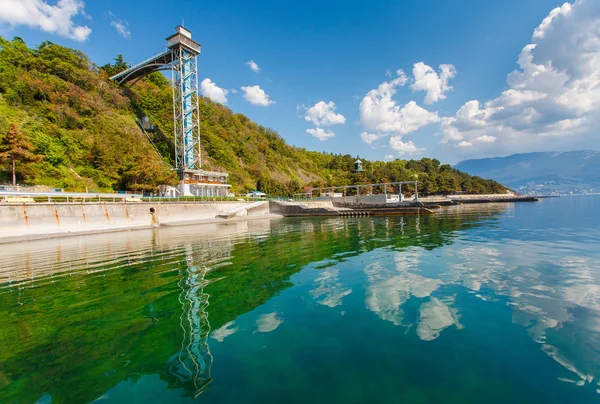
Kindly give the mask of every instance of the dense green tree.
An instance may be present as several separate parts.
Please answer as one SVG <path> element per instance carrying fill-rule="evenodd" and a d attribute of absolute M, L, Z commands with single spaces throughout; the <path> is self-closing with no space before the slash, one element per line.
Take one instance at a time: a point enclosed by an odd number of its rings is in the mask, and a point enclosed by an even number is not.
<path fill-rule="evenodd" d="M 122 54 L 120 54 L 114 59 L 115 63 L 113 64 L 107 64 L 102 66 L 101 69 L 106 72 L 109 77 L 111 77 L 127 69 L 128 67 L 127 63 L 125 62 Z"/>

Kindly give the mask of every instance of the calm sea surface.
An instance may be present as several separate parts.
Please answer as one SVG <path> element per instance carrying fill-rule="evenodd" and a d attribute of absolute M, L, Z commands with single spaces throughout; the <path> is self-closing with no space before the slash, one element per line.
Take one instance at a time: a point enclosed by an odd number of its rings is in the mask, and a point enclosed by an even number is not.
<path fill-rule="evenodd" d="M 92 401 L 126 403 L 198 402 L 215 403 L 335 403 L 588 403 L 600 402 L 600 196 L 553 198 L 536 203 L 476 205 L 447 208 L 434 216 L 255 220 L 214 225 L 191 226 L 58 239 L 0 246 L 0 403 L 83 403 Z"/>

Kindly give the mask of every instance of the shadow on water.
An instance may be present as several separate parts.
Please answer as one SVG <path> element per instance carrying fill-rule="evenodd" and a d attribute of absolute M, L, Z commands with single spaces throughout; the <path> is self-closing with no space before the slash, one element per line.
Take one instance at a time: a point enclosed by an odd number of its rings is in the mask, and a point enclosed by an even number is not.
<path fill-rule="evenodd" d="M 415 323 L 419 340 L 431 341 L 452 324 L 460 326 L 458 312 L 451 307 L 467 298 L 456 292 L 457 284 L 487 300 L 511 298 L 514 306 L 513 323 L 522 325 L 533 339 L 543 344 L 547 354 L 568 367 L 570 363 L 555 351 L 557 345 L 545 340 L 553 337 L 555 316 L 590 316 L 585 307 L 559 308 L 560 313 L 553 317 L 552 309 L 543 299 L 554 299 L 540 276 L 532 284 L 538 286 L 534 295 L 521 292 L 531 286 L 532 271 L 510 261 L 499 263 L 500 245 L 477 247 L 477 243 L 491 239 L 514 246 L 501 223 L 515 213 L 514 204 L 449 208 L 434 216 L 262 220 L 200 225 L 58 239 L 3 246 L 2 258 L 0 258 L 0 402 L 35 402 L 41 398 L 54 402 L 89 402 L 126 383 L 135 383 L 154 374 L 167 390 L 177 389 L 190 400 L 212 389 L 215 357 L 211 353 L 209 335 L 218 342 L 233 333 L 233 323 L 243 315 L 266 305 L 302 279 L 303 268 L 321 271 L 319 277 L 309 282 L 317 286 L 308 293 L 320 306 L 337 307 L 350 290 L 339 283 L 339 270 L 335 268 L 358 259 L 373 261 L 357 271 L 362 280 L 354 288 L 364 287 L 364 302 L 357 303 L 386 323 L 410 327 Z M 264 314 L 257 322 L 259 332 L 274 330 L 281 321 L 276 313 Z M 428 271 L 417 272 L 415 254 L 434 252 Z M 555 284 L 560 271 L 539 270 Z M 421 317 L 412 319 L 406 314 L 415 305 Z M 577 293 L 562 286 L 561 293 Z M 516 276 L 507 280 L 505 270 Z M 577 329 L 570 331 L 574 336 L 581 332 Z M 589 373 L 578 371 L 584 377 Z"/>

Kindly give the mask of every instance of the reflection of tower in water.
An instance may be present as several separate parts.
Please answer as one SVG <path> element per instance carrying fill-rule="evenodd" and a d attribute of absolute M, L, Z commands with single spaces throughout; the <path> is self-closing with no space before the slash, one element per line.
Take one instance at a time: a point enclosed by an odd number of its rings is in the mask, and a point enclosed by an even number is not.
<path fill-rule="evenodd" d="M 198 397 L 212 384 L 211 369 L 213 358 L 207 341 L 211 330 L 208 314 L 209 299 L 210 295 L 203 290 L 209 282 L 206 278 L 207 273 L 224 261 L 229 260 L 233 246 L 229 239 L 209 242 L 203 242 L 199 245 L 188 244 L 185 248 L 185 259 L 186 265 L 178 285 L 181 290 L 179 301 L 182 307 L 182 313 L 180 317 L 180 324 L 182 331 L 182 345 L 176 361 L 173 361 L 170 370 L 171 374 L 175 376 L 183 386 L 188 386 L 193 388 L 194 397 Z"/>

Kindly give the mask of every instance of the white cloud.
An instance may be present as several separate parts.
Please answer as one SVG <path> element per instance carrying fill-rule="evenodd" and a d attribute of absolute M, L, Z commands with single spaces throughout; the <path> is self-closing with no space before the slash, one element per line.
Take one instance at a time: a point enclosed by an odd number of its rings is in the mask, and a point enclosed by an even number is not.
<path fill-rule="evenodd" d="M 324 130 L 323 128 L 317 128 L 313 129 L 308 129 L 305 131 L 321 140 L 322 141 L 326 140 L 335 136 L 335 135 L 332 131 L 328 130 Z"/>
<path fill-rule="evenodd" d="M 428 111 L 420 107 L 412 100 L 402 107 L 398 106 L 392 96 L 397 92 L 397 87 L 405 85 L 408 79 L 402 70 L 397 70 L 398 77 L 393 80 L 384 82 L 376 89 L 371 90 L 362 100 L 360 106 L 360 116 L 362 125 L 369 130 L 379 132 L 393 132 L 400 135 L 407 134 L 431 123 L 439 122 L 440 119 L 436 113 Z"/>
<path fill-rule="evenodd" d="M 447 118 L 442 118 L 441 125 L 441 133 L 443 136 L 441 143 L 445 144 L 451 141 L 457 142 L 463 140 L 463 136 L 457 128 L 452 125 L 456 120 L 456 118 L 451 118 L 445 117 Z"/>
<path fill-rule="evenodd" d="M 213 82 L 209 78 L 205 78 L 200 84 L 202 95 L 210 99 L 215 102 L 223 104 L 227 104 L 227 98 L 228 90 L 219 87 Z"/>
<path fill-rule="evenodd" d="M 411 89 L 414 91 L 425 91 L 426 93 L 424 100 L 425 104 L 431 104 L 446 98 L 445 92 L 451 91 L 452 87 L 448 85 L 448 81 L 456 75 L 456 71 L 454 66 L 450 64 L 443 64 L 439 66 L 440 72 L 439 74 L 432 68 L 422 62 L 414 63 L 413 71 L 414 81 L 411 85 Z"/>
<path fill-rule="evenodd" d="M 267 106 L 274 103 L 274 101 L 270 100 L 268 95 L 257 85 L 253 86 L 242 86 L 241 88 L 244 93 L 244 98 L 252 104 L 262 106 Z"/>
<path fill-rule="evenodd" d="M 110 24 L 115 28 L 119 35 L 120 35 L 125 38 L 129 38 L 131 34 L 127 27 L 128 23 L 116 17 L 113 13 L 109 11 Z"/>
<path fill-rule="evenodd" d="M 385 136 L 394 135 L 390 140 L 390 147 L 400 153 L 421 153 L 424 149 L 416 147 L 412 141 L 406 143 L 401 140 L 403 135 L 410 133 L 430 124 L 441 122 L 441 118 L 435 112 L 431 112 L 417 105 L 416 101 L 411 101 L 400 107 L 392 97 L 396 94 L 398 88 L 406 85 L 408 79 L 403 70 L 396 70 L 397 77 L 389 81 L 385 81 L 376 88 L 368 92 L 362 100 L 359 108 L 361 124 L 367 130 L 361 134 L 361 138 L 365 143 L 370 144 Z"/>
<path fill-rule="evenodd" d="M 238 92 L 238 90 L 234 88 L 231 88 L 229 91 L 233 94 L 237 94 Z"/>
<path fill-rule="evenodd" d="M 393 160 L 396 158 L 392 155 L 386 155 L 384 158 L 384 160 L 389 161 Z"/>
<path fill-rule="evenodd" d="M 74 23 L 73 18 L 80 14 L 85 17 L 83 1 L 77 0 L 59 0 L 55 5 L 51 5 L 43 0 L 2 0 L 0 6 L 0 22 L 6 23 L 11 26 L 24 25 L 81 42 L 85 41 L 93 31 L 87 26 L 82 26 Z"/>
<path fill-rule="evenodd" d="M 533 38 L 536 39 L 543 38 L 546 30 L 549 30 L 552 24 L 553 19 L 559 16 L 568 14 L 571 10 L 571 3 L 565 3 L 560 7 L 558 7 L 552 10 L 550 13 L 534 31 Z"/>
<path fill-rule="evenodd" d="M 307 109 L 305 116 L 305 120 L 311 122 L 317 126 L 330 126 L 338 124 L 345 124 L 346 119 L 343 115 L 334 113 L 336 108 L 335 103 L 331 101 L 327 103 L 323 101 L 319 101 L 319 102 Z"/>
<path fill-rule="evenodd" d="M 484 143 L 493 143 L 496 141 L 496 137 L 487 135 L 483 135 L 476 138 L 476 141 Z"/>
<path fill-rule="evenodd" d="M 387 134 L 375 134 L 364 132 L 363 131 L 360 135 L 362 141 L 368 144 L 371 144 L 377 140 L 383 137 L 387 136 Z"/>
<path fill-rule="evenodd" d="M 252 60 L 249 61 L 244 63 L 250 67 L 250 69 L 256 73 L 259 73 L 260 69 L 260 67 Z"/>
<path fill-rule="evenodd" d="M 421 153 L 426 149 L 416 147 L 413 141 L 403 142 L 401 136 L 392 136 L 389 141 L 390 147 L 396 151 L 401 155 L 406 154 L 417 154 Z"/>
<path fill-rule="evenodd" d="M 552 148 L 564 142 L 563 138 L 576 136 L 580 142 L 597 135 L 597 128 L 600 121 L 600 24 L 600 1 L 579 0 L 572 4 L 566 3 L 552 11 L 533 32 L 531 43 L 523 47 L 518 59 L 518 68 L 507 76 L 508 89 L 495 98 L 482 103 L 477 100 L 468 101 L 458 110 L 455 117 L 444 119 L 441 126 L 442 142 L 477 152 L 488 150 L 493 154 L 529 151 Z"/>

